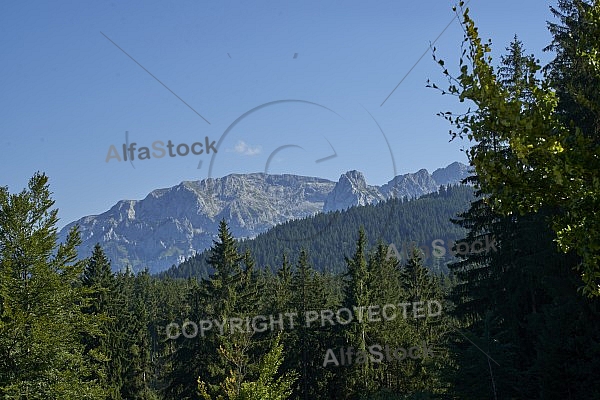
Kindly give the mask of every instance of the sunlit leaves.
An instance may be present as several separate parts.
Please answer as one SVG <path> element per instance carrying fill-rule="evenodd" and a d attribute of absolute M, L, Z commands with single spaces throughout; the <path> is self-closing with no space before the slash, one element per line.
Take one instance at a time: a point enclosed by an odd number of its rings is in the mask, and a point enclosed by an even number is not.
<path fill-rule="evenodd" d="M 600 84 L 600 5 L 580 4 L 577 38 L 561 45 L 569 48 L 565 52 L 571 69 L 555 74 L 564 88 L 560 91 L 556 90 L 557 78 L 551 79 L 545 75 L 540 76 L 541 64 L 532 57 L 522 57 L 514 51 L 518 75 L 510 79 L 502 78 L 492 66 L 491 41 L 483 42 L 467 8 L 461 3 L 458 8 L 463 13 L 462 26 L 465 34 L 460 61 L 460 73 L 455 77 L 448 73 L 444 61 L 433 57 L 443 70 L 442 74 L 449 82 L 448 89 L 440 89 L 433 83 L 430 87 L 456 95 L 460 102 L 474 103 L 474 111 L 461 114 L 446 112 L 439 114 L 455 127 L 451 132 L 452 138 L 466 138 L 477 143 L 486 142 L 491 146 L 474 146 L 467 152 L 478 176 L 481 189 L 490 195 L 488 201 L 497 212 L 507 215 L 514 212 L 535 212 L 544 206 L 559 210 L 552 223 L 559 247 L 564 251 L 574 251 L 582 257 L 581 274 L 588 295 L 600 295 L 600 217 L 596 216 L 600 206 L 600 183 L 599 141 L 596 137 L 600 123 L 595 121 L 590 127 L 589 116 L 600 122 Z M 567 96 L 574 100 L 573 115 L 568 114 L 563 100 Z M 581 109 L 588 119 L 579 127 Z"/>

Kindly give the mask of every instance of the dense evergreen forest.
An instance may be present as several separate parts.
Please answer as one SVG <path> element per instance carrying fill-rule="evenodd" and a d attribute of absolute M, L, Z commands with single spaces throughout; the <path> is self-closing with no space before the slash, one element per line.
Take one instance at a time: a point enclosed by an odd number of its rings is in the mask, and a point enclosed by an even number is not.
<path fill-rule="evenodd" d="M 353 252 L 356 239 L 356 234 L 361 226 L 365 231 L 369 246 L 373 246 L 379 241 L 394 245 L 402 260 L 406 260 L 413 245 L 421 247 L 424 264 L 437 272 L 449 273 L 446 264 L 455 259 L 452 254 L 452 250 L 465 252 L 463 248 L 455 249 L 454 243 L 464 238 L 467 230 L 451 221 L 457 214 L 467 210 L 474 197 L 472 186 L 458 185 L 454 186 L 441 186 L 439 192 L 426 195 L 414 200 L 393 199 L 373 205 L 362 206 L 291 221 L 277 226 L 251 240 L 240 241 L 238 247 L 241 252 L 250 251 L 259 268 L 273 269 L 280 265 L 283 254 L 298 254 L 303 249 L 307 251 L 311 265 L 318 271 L 341 273 L 346 270 L 345 256 Z M 200 253 L 177 266 L 159 274 L 160 277 L 183 278 L 208 278 L 214 271 L 208 262 L 210 250 Z M 438 239 L 442 241 L 434 243 L 438 251 L 432 246 L 432 242 Z"/>
<path fill-rule="evenodd" d="M 448 274 L 425 266 L 418 248 L 405 260 L 391 256 L 384 234 L 369 224 L 388 204 L 348 212 L 354 219 L 332 231 L 333 240 L 351 241 L 351 248 L 320 265 L 343 265 L 343 270 L 313 267 L 321 251 L 316 243 L 270 255 L 266 248 L 276 246 L 267 233 L 254 248 L 234 240 L 225 221 L 221 221 L 217 237 L 208 253 L 204 276 L 179 279 L 113 271 L 100 245 L 89 255 L 78 256 L 79 235 L 75 227 L 62 245 L 57 243 L 57 216 L 46 175 L 36 172 L 23 192 L 10 194 L 7 187 L 0 188 L 0 397 L 7 399 L 517 399 L 600 399 L 600 340 L 600 178 L 600 97 L 600 4 L 591 1 L 561 0 L 554 12 L 560 23 L 550 25 L 556 58 L 543 70 L 516 37 L 495 69 L 489 57 L 490 44 L 481 40 L 467 10 L 459 7 L 465 32 L 460 74 L 455 78 L 438 59 L 450 87 L 441 91 L 476 104 L 464 114 L 444 113 L 458 136 L 465 135 L 476 142 L 468 153 L 475 173 L 469 180 L 477 190 L 467 209 L 452 218 L 470 245 L 494 235 L 497 251 L 464 253 L 448 266 Z M 411 218 L 387 223 L 403 239 Z M 451 195 L 446 191 L 423 200 L 432 204 Z M 256 260 L 253 250 L 261 254 L 270 266 Z M 436 236 L 423 230 L 423 240 Z"/>

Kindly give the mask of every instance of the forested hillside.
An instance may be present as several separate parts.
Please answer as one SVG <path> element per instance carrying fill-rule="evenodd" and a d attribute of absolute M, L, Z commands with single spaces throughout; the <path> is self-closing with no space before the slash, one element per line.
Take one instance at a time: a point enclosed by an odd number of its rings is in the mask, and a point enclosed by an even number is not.
<path fill-rule="evenodd" d="M 259 268 L 249 251 L 240 251 L 224 220 L 207 260 L 213 271 L 207 279 L 157 279 L 146 272 L 112 274 L 109 261 L 98 245 L 88 259 L 79 260 L 73 250 L 78 242 L 76 230 L 66 245 L 40 247 L 41 243 L 56 244 L 55 218 L 44 175 L 33 177 L 28 191 L 13 196 L 2 190 L 2 302 L 0 391 L 8 398 L 197 399 L 466 398 L 484 398 L 492 393 L 512 394 L 520 398 L 563 398 L 566 391 L 578 399 L 600 389 L 593 371 L 598 369 L 597 344 L 600 322 L 597 298 L 589 299 L 577 292 L 581 284 L 569 268 L 577 264 L 577 257 L 557 253 L 543 215 L 504 219 L 492 213 L 477 199 L 459 221 L 466 227 L 488 224 L 489 232 L 499 236 L 498 251 L 470 254 L 450 266 L 452 278 L 426 269 L 416 248 L 408 260 L 398 261 L 382 241 L 373 245 L 361 227 L 353 234 L 353 250 L 344 256 L 345 273 L 318 272 L 311 264 L 309 251 L 287 254 L 273 269 Z M 466 241 L 475 242 L 477 231 L 470 230 Z M 571 380 L 556 385 L 567 373 Z"/>
<path fill-rule="evenodd" d="M 279 225 L 251 240 L 240 241 L 239 246 L 241 251 L 250 251 L 260 269 L 279 266 L 284 254 L 298 254 L 300 250 L 305 249 L 309 255 L 309 260 L 316 270 L 340 273 L 345 271 L 344 257 L 353 251 L 356 233 L 360 227 L 364 228 L 371 247 L 379 240 L 387 244 L 394 244 L 399 253 L 403 253 L 405 258 L 412 241 L 423 250 L 425 265 L 439 272 L 448 273 L 446 264 L 455 258 L 451 255 L 452 243 L 464 237 L 466 230 L 450 221 L 460 213 L 466 211 L 473 197 L 473 187 L 458 185 L 456 186 L 442 186 L 437 193 L 425 195 L 415 200 L 393 199 L 373 205 L 354 207 L 344 211 L 332 212 L 289 222 Z M 184 278 L 194 277 L 206 278 L 215 271 L 208 264 L 209 252 L 202 252 L 183 263 L 160 274 L 159 277 Z M 443 240 L 444 254 L 433 254 L 432 241 L 438 239 Z"/>

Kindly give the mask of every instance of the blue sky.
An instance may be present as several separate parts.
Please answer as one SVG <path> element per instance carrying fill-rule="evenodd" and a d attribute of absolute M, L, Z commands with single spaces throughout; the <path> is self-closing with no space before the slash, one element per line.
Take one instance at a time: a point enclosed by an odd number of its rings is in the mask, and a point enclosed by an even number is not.
<path fill-rule="evenodd" d="M 143 199 L 151 190 L 176 185 L 182 181 L 252 172 L 289 173 L 337 180 L 343 172 L 354 169 L 362 171 L 370 184 L 384 184 L 396 175 L 426 168 L 431 172 L 454 161 L 468 162 L 461 148 L 469 147 L 469 142 L 449 142 L 448 125 L 436 112 L 462 109 L 455 99 L 425 87 L 427 78 L 443 84 L 441 73 L 428 52 L 390 97 L 390 93 L 454 16 L 451 1 L 348 1 L 328 2 L 305 0 L 296 2 L 260 1 L 239 2 L 163 1 L 94 2 L 60 1 L 3 2 L 0 6 L 0 44 L 3 55 L 0 65 L 0 148 L 0 184 L 17 193 L 37 170 L 48 174 L 62 226 L 83 216 L 104 212 L 120 199 Z M 527 50 L 546 60 L 551 56 L 540 51 L 551 40 L 545 22 L 552 19 L 547 2 L 510 0 L 493 2 L 473 0 L 468 4 L 483 36 L 492 38 L 497 57 L 517 33 Z M 137 148 L 171 140 L 175 145 L 209 141 L 219 142 L 218 153 L 144 159 L 126 162 L 106 159 L 112 144 L 120 152 L 127 133 Z M 439 54 L 451 68 L 457 64 L 463 32 L 456 20 L 435 43 Z M 130 57 L 161 81 L 156 80 Z"/>

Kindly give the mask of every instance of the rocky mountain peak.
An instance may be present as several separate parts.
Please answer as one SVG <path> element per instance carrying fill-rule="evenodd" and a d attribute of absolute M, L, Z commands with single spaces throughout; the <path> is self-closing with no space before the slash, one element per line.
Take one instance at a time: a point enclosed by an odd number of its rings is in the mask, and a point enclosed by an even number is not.
<path fill-rule="evenodd" d="M 353 188 L 357 190 L 366 189 L 367 185 L 366 180 L 363 174 L 356 170 L 351 170 L 340 176 L 339 185 L 349 185 Z"/>
<path fill-rule="evenodd" d="M 469 176 L 470 174 L 470 167 L 464 164 L 458 162 L 454 162 L 446 167 L 437 169 L 432 173 L 432 177 L 438 185 L 446 185 L 456 183 L 458 178 L 459 181 Z"/>
<path fill-rule="evenodd" d="M 436 170 L 433 177 L 425 169 L 396 177 L 381 187 L 368 185 L 364 175 L 355 169 L 342 174 L 337 183 L 326 179 L 287 174 L 275 175 L 261 173 L 231 174 L 221 178 L 211 178 L 198 181 L 185 181 L 173 187 L 153 190 L 142 200 L 121 200 L 103 214 L 84 217 L 65 226 L 59 233 L 59 240 L 64 241 L 70 228 L 77 223 L 80 227 L 82 243 L 79 248 L 80 256 L 89 257 L 95 244 L 99 242 L 112 262 L 113 269 L 121 270 L 130 265 L 135 272 L 147 267 L 152 273 L 162 271 L 211 246 L 216 234 L 219 221 L 225 218 L 233 235 L 238 238 L 251 238 L 289 220 L 307 217 L 325 211 L 343 210 L 353 206 L 362 206 L 401 196 L 413 198 L 436 191 L 440 184 L 454 184 L 468 174 L 466 164 L 454 163 L 447 167 Z"/>
<path fill-rule="evenodd" d="M 346 209 L 353 206 L 362 206 L 375 203 L 386 199 L 379 191 L 377 187 L 367 185 L 364 175 L 360 171 L 352 170 L 340 176 L 339 180 L 332 191 L 326 198 L 323 210 L 325 212 Z"/>

